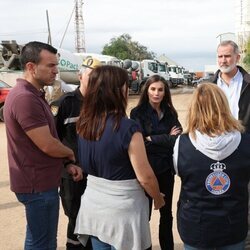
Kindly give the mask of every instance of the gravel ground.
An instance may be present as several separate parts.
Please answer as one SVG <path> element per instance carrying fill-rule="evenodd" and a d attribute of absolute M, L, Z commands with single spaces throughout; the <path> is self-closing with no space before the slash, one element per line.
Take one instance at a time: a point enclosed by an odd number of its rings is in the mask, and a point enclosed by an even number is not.
<path fill-rule="evenodd" d="M 0 165 L 1 169 L 0 180 L 0 190 L 1 194 L 0 199 L 0 219 L 1 223 L 0 228 L 0 250 L 19 250 L 23 249 L 23 245 L 25 232 L 25 225 L 24 208 L 16 199 L 14 194 L 9 190 L 9 178 L 7 158 L 5 127 L 5 123 L 0 123 Z M 185 117 L 188 105 L 193 89 L 189 88 L 179 88 L 171 90 L 174 105 L 178 112 L 180 122 L 185 128 Z M 180 183 L 178 177 L 176 177 L 173 205 L 174 227 L 174 231 L 175 249 L 182 249 L 182 243 L 177 232 L 175 216 L 176 212 L 176 202 L 178 198 Z M 62 250 L 65 249 L 65 241 L 67 218 L 63 213 L 63 208 L 60 211 L 60 217 L 58 233 L 58 249 Z M 153 250 L 158 250 L 160 249 L 158 241 L 158 223 L 159 215 L 158 211 L 154 211 L 151 220 L 151 227 Z M 128 112 L 138 103 L 138 96 L 132 94 L 129 98 Z"/>

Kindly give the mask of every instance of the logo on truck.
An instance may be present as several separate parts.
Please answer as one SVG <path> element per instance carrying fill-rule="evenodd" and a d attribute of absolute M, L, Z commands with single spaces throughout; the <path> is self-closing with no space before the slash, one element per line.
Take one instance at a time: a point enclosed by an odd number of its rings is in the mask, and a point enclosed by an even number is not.
<path fill-rule="evenodd" d="M 66 69 L 64 68 L 68 69 L 73 70 L 78 70 L 78 64 L 74 64 L 69 61 L 70 60 L 60 59 L 59 62 L 59 68 L 61 65 L 61 68 Z"/>

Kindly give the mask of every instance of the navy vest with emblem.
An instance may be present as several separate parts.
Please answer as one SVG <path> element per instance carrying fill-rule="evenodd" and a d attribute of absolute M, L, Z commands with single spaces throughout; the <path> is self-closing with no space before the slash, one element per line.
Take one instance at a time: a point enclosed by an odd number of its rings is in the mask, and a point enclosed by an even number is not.
<path fill-rule="evenodd" d="M 248 193 L 247 189 L 250 172 L 250 135 L 243 135 L 239 147 L 228 157 L 220 161 L 213 160 L 208 157 L 196 149 L 191 142 L 187 134 L 180 135 L 178 161 L 177 160 L 178 172 L 182 182 L 180 195 L 178 203 L 177 218 L 177 224 L 179 233 L 183 242 L 194 247 L 218 247 L 233 244 L 244 240 L 247 234 L 248 228 Z"/>

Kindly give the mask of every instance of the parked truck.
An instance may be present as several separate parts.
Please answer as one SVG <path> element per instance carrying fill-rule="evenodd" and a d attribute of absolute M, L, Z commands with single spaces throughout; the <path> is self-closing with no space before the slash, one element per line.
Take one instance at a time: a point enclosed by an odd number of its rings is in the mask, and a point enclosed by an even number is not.
<path fill-rule="evenodd" d="M 145 83 L 150 76 L 157 74 L 161 76 L 166 80 L 169 85 L 169 87 L 172 87 L 172 85 L 170 81 L 170 76 L 168 72 L 165 64 L 163 64 L 156 60 L 148 59 L 146 59 L 136 63 L 138 63 L 138 68 L 136 71 L 138 72 L 137 76 L 138 75 L 137 79 L 133 80 L 130 85 L 130 90 L 135 93 L 140 93 Z"/>
<path fill-rule="evenodd" d="M 168 70 L 170 75 L 170 81 L 171 81 L 173 85 L 177 85 L 185 83 L 184 82 L 184 73 L 183 75 L 184 68 L 180 66 L 176 65 L 167 65 Z"/>
<path fill-rule="evenodd" d="M 112 65 L 120 67 L 122 66 L 122 64 L 121 60 L 113 56 L 106 55 L 95 53 L 74 53 L 74 55 L 79 56 L 82 60 L 83 61 L 88 57 L 92 57 L 97 59 L 104 65 Z"/>

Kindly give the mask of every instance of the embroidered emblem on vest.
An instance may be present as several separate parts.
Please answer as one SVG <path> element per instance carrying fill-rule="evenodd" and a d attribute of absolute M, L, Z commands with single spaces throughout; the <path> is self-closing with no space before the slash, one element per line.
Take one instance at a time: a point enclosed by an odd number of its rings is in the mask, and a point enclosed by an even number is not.
<path fill-rule="evenodd" d="M 58 106 L 54 105 L 53 105 L 50 107 L 52 112 L 53 116 L 56 116 L 58 112 L 59 108 Z"/>
<path fill-rule="evenodd" d="M 220 195 L 224 193 L 229 189 L 230 185 L 230 180 L 229 176 L 225 173 L 222 171 L 226 169 L 226 165 L 223 163 L 217 162 L 212 164 L 211 163 L 210 170 L 213 170 L 213 172 L 208 175 L 205 182 L 206 189 L 211 193 L 215 195 Z"/>

